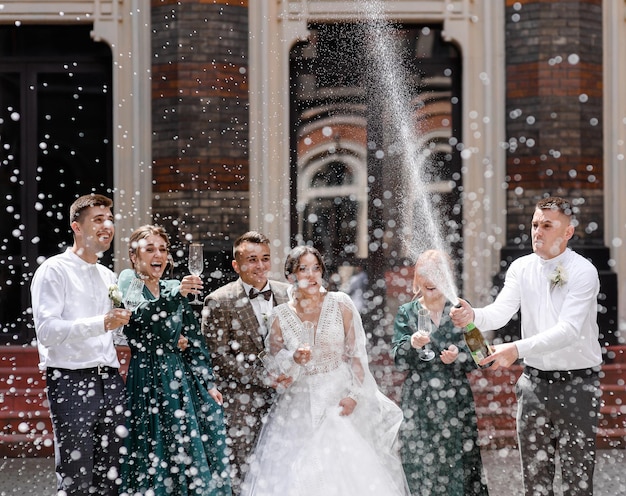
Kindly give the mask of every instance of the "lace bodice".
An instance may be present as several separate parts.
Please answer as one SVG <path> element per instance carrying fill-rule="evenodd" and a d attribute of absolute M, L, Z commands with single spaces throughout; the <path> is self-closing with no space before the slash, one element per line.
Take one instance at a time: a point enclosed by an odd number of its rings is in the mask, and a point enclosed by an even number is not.
<path fill-rule="evenodd" d="M 294 379 L 273 404 L 255 450 L 258 467 L 254 463 L 246 479 L 246 489 L 241 494 L 245 496 L 288 494 L 308 495 L 373 494 L 380 496 L 403 496 L 407 494 L 402 466 L 395 450 L 396 437 L 402 418 L 401 410 L 380 392 L 368 366 L 365 335 L 358 312 L 347 293 L 328 292 L 324 298 L 312 346 L 312 360 L 302 367 L 293 360 L 294 351 L 307 339 L 303 322 L 288 303 L 275 307 L 270 323 L 266 349 L 276 362 L 281 371 Z M 348 415 L 342 415 L 345 398 L 352 398 L 357 404 Z"/>
<path fill-rule="evenodd" d="M 326 372 L 337 368 L 344 358 L 346 342 L 344 328 L 337 300 L 328 295 L 324 300 L 320 317 L 314 335 L 312 345 L 312 358 L 305 370 L 308 375 Z M 298 316 L 288 305 L 282 305 L 276 308 L 276 314 L 279 321 L 285 348 L 290 351 L 296 350 L 301 343 L 308 341 L 303 321 Z"/>

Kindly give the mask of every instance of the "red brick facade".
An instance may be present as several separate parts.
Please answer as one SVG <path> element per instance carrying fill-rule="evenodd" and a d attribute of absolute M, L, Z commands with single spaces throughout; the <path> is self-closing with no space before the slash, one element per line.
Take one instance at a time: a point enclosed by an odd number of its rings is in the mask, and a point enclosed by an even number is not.
<path fill-rule="evenodd" d="M 247 70 L 248 46 L 247 0 L 198 0 L 168 1 L 152 1 L 152 90 L 153 168 L 152 173 L 154 198 L 153 205 L 156 220 L 166 226 L 176 224 L 169 232 L 179 232 L 210 244 L 230 246 L 231 242 L 223 239 L 239 234 L 248 229 L 248 169 L 248 93 Z"/>
<path fill-rule="evenodd" d="M 603 239 L 601 220 L 603 213 L 602 81 L 602 0 L 529 0 L 517 1 L 507 0 L 506 21 L 507 136 L 508 140 L 507 169 L 507 241 L 512 245 L 529 233 L 529 221 L 537 199 L 547 193 L 569 197 L 581 206 L 577 234 L 582 243 L 601 244 Z"/>

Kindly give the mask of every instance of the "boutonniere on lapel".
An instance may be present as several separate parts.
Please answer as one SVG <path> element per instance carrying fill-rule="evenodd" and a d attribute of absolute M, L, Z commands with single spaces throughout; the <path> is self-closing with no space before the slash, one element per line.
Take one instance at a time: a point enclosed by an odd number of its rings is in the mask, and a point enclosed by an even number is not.
<path fill-rule="evenodd" d="M 561 287 L 567 283 L 567 275 L 564 267 L 559 263 L 553 272 L 549 276 L 550 286 L 550 290 L 552 290 L 556 287 Z"/>
<path fill-rule="evenodd" d="M 111 284 L 108 289 L 108 296 L 112 303 L 115 308 L 118 308 L 122 306 L 122 300 L 123 296 L 117 284 Z"/>

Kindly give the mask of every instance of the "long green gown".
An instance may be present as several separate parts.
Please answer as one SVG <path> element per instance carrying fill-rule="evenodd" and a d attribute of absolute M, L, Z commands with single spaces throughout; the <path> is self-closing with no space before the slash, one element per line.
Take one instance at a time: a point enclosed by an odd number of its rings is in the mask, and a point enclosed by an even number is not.
<path fill-rule="evenodd" d="M 222 407 L 210 397 L 208 390 L 213 387 L 213 373 L 208 351 L 197 319 L 187 299 L 179 293 L 179 282 L 174 280 L 160 280 L 160 298 L 155 298 L 146 287 L 143 294 L 145 300 L 133 314 L 129 323 L 124 329 L 131 352 L 127 381 L 129 415 L 127 425 L 129 432 L 126 444 L 127 453 L 123 457 L 121 473 L 122 483 L 120 493 L 133 495 L 220 496 L 231 494 Z M 135 274 L 132 270 L 124 270 L 119 277 L 120 290 L 124 295 Z M 181 333 L 189 339 L 189 347 L 183 352 L 176 346 Z"/>
<path fill-rule="evenodd" d="M 402 389 L 401 406 L 405 417 L 400 432 L 402 462 L 412 495 L 481 496 L 489 494 L 483 478 L 481 457 L 477 439 L 477 422 L 474 402 L 467 374 L 476 368 L 464 343 L 461 329 L 455 328 L 449 318 L 449 305 L 444 310 L 439 327 L 434 326 L 429 345 L 437 354 L 432 361 L 421 361 L 418 351 L 410 346 L 410 336 L 417 331 L 418 300 L 400 306 L 394 322 L 393 355 L 397 367 L 407 373 Z M 454 343 L 459 349 L 459 357 L 451 364 L 444 364 L 438 356 L 442 350 L 447 348 Z"/>

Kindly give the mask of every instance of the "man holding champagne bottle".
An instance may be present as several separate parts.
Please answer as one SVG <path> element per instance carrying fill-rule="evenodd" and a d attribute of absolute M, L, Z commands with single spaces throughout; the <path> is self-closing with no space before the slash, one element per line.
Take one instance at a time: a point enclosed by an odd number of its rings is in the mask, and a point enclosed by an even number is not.
<path fill-rule="evenodd" d="M 560 197 L 549 197 L 538 201 L 532 220 L 531 233 L 533 252 L 514 261 L 508 269 L 503 289 L 493 303 L 481 309 L 473 309 L 465 300 L 460 300 L 460 306 L 452 309 L 450 315 L 455 325 L 464 326 L 471 322 L 482 330 L 494 330 L 502 327 L 521 309 L 521 340 L 493 346 L 493 353 L 480 363 L 492 363 L 492 368 L 509 367 L 520 358 L 524 361 L 524 372 L 517 381 L 516 392 L 518 401 L 517 428 L 522 464 L 525 495 L 553 494 L 557 451 L 560 459 L 564 496 L 592 495 L 596 450 L 595 442 L 601 395 L 598 376 L 602 358 L 597 321 L 597 301 L 599 282 L 597 269 L 587 260 L 566 246 L 573 235 L 572 209 L 569 203 Z"/>

